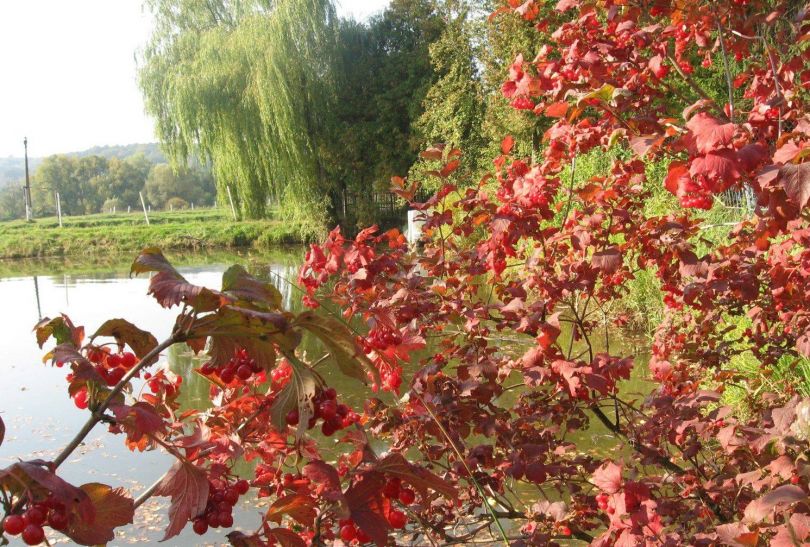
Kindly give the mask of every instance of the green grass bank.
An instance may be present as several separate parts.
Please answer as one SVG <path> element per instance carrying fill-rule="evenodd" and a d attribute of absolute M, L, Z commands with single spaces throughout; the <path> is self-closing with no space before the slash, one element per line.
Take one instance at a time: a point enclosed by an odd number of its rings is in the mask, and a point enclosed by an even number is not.
<path fill-rule="evenodd" d="M 274 219 L 234 221 L 225 210 L 212 209 L 194 210 L 154 212 L 149 215 L 150 225 L 146 224 L 143 213 L 98 214 L 75 217 L 63 217 L 63 227 L 59 226 L 58 220 L 54 217 L 41 218 L 28 222 L 21 220 L 0 223 L 0 259 L 55 256 L 98 255 L 104 253 L 135 253 L 148 246 L 157 246 L 167 251 L 186 250 L 229 249 L 250 247 L 264 249 L 279 245 L 303 242 L 298 227 Z"/>

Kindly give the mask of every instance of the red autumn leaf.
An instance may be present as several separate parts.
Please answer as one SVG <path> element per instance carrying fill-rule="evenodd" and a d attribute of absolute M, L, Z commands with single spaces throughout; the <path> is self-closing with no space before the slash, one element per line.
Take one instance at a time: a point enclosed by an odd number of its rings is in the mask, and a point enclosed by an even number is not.
<path fill-rule="evenodd" d="M 83 521 L 92 521 L 95 514 L 94 507 L 86 492 L 70 484 L 54 473 L 51 463 L 40 460 L 33 460 L 24 462 L 18 462 L 0 471 L 0 490 L 19 495 L 26 491 L 30 491 L 34 496 L 44 498 L 52 495 L 54 499 L 64 504 L 69 510 L 74 511 Z"/>
<path fill-rule="evenodd" d="M 275 500 L 268 509 L 265 516 L 268 521 L 274 522 L 281 524 L 283 517 L 288 516 L 304 526 L 311 526 L 316 516 L 315 505 L 315 500 L 308 496 L 296 493 L 284 496 Z"/>
<path fill-rule="evenodd" d="M 758 545 L 758 532 L 751 532 L 747 526 L 740 522 L 736 522 L 717 526 L 716 531 L 719 538 L 724 545 L 728 545 L 736 547 L 753 547 Z"/>
<path fill-rule="evenodd" d="M 268 534 L 274 537 L 277 542 L 283 547 L 306 547 L 307 543 L 297 534 L 291 530 L 284 528 L 277 528 L 279 527 L 269 529 Z"/>
<path fill-rule="evenodd" d="M 740 173 L 737 166 L 737 159 L 734 151 L 728 150 L 719 150 L 693 159 L 690 166 L 690 175 L 695 178 L 705 177 L 713 182 L 712 192 L 720 192 L 726 189 L 735 183 L 740 177 Z"/>
<path fill-rule="evenodd" d="M 371 537 L 374 542 L 380 547 L 387 545 L 390 526 L 385 516 L 387 512 L 389 502 L 382 494 L 386 480 L 382 474 L 376 472 L 367 473 L 358 481 L 357 481 L 344 493 L 351 518 L 358 527 Z"/>
<path fill-rule="evenodd" d="M 87 495 L 94 508 L 94 518 L 90 520 L 84 520 L 74 515 L 65 534 L 75 542 L 82 545 L 100 545 L 112 541 L 115 537 L 115 529 L 133 522 L 135 508 L 133 500 L 122 488 L 113 488 L 107 485 L 98 483 L 88 483 L 80 487 Z"/>
<path fill-rule="evenodd" d="M 689 172 L 687 166 L 682 162 L 673 161 L 669 166 L 667 175 L 664 181 L 665 188 L 674 195 L 678 195 L 684 184 L 690 180 Z"/>
<path fill-rule="evenodd" d="M 555 11 L 564 12 L 568 10 L 579 6 L 579 0 L 559 0 L 555 7 Z"/>
<path fill-rule="evenodd" d="M 630 138 L 630 146 L 631 148 L 637 156 L 642 157 L 646 156 L 649 151 L 659 147 L 664 140 L 664 136 L 652 134 L 654 135 L 646 135 L 634 136 Z"/>
<path fill-rule="evenodd" d="M 505 155 L 509 154 L 513 147 L 514 143 L 514 139 L 511 135 L 507 135 L 501 142 L 501 153 Z"/>
<path fill-rule="evenodd" d="M 744 514 L 744 521 L 748 523 L 756 523 L 764 519 L 770 514 L 772 510 L 781 505 L 787 505 L 805 500 L 809 497 L 801 487 L 794 485 L 782 485 L 751 502 L 746 506 Z"/>
<path fill-rule="evenodd" d="M 376 470 L 387 475 L 398 477 L 412 486 L 419 491 L 422 495 L 426 497 L 429 489 L 436 491 L 449 498 L 453 499 L 457 498 L 458 494 L 456 488 L 451 484 L 428 470 L 407 461 L 401 454 L 395 453 L 391 453 L 376 463 L 374 467 Z"/>
<path fill-rule="evenodd" d="M 565 116 L 569 108 L 569 104 L 564 101 L 549 104 L 544 110 L 545 115 L 550 117 L 557 118 L 561 118 Z"/>
<path fill-rule="evenodd" d="M 317 494 L 334 501 L 341 500 L 343 496 L 341 489 L 340 478 L 336 469 L 327 463 L 320 460 L 314 460 L 304 466 L 302 472 L 303 476 L 307 477 L 316 487 Z"/>
<path fill-rule="evenodd" d="M 203 470 L 178 460 L 173 465 L 164 476 L 153 494 L 157 496 L 166 496 L 171 498 L 171 503 L 169 509 L 169 523 L 162 541 L 169 539 L 179 534 L 190 520 L 204 512 L 207 504 L 209 488 L 209 483 Z"/>
<path fill-rule="evenodd" d="M 780 167 L 778 171 L 779 181 L 788 197 L 797 205 L 802 209 L 810 199 L 810 162 L 800 164 L 787 164 Z"/>
<path fill-rule="evenodd" d="M 153 406 L 144 402 L 137 402 L 133 405 L 112 405 L 108 408 L 113 414 L 120 425 L 127 431 L 128 435 L 132 440 L 137 441 L 144 435 L 154 435 L 163 431 L 165 424 L 163 419 L 157 412 Z"/>
<path fill-rule="evenodd" d="M 686 125 L 691 132 L 698 151 L 702 154 L 706 154 L 727 147 L 731 144 L 735 131 L 735 125 L 732 123 L 721 124 L 717 119 L 704 112 L 700 112 L 689 120 Z"/>
<path fill-rule="evenodd" d="M 776 151 L 773 156 L 773 162 L 779 164 L 785 164 L 793 162 L 796 157 L 802 152 L 802 148 L 792 140 L 786 142 L 780 147 Z"/>
<path fill-rule="evenodd" d="M 622 466 L 613 463 L 609 461 L 600 466 L 592 475 L 592 482 L 605 493 L 609 494 L 613 494 L 619 491 L 622 483 Z"/>
<path fill-rule="evenodd" d="M 447 177 L 453 172 L 460 166 L 460 161 L 456 159 L 449 162 L 441 169 L 440 174 L 443 177 Z"/>
<path fill-rule="evenodd" d="M 601 271 L 606 274 L 611 274 L 618 270 L 622 264 L 622 253 L 615 247 L 610 247 L 610 248 L 600 251 L 594 253 L 592 259 L 592 264 L 594 268 Z"/>
<path fill-rule="evenodd" d="M 150 281 L 149 294 L 153 295 L 160 305 L 167 308 L 183 303 L 187 304 L 199 312 L 211 311 L 219 308 L 222 303 L 222 296 L 217 292 L 207 288 L 191 284 L 171 266 L 159 249 L 152 247 L 143 250 L 133 263 L 130 270 L 130 274 L 136 273 L 155 272 Z"/>
<path fill-rule="evenodd" d="M 810 535 L 810 516 L 798 513 L 795 513 L 790 516 L 788 523 L 778 527 L 776 535 L 770 540 L 770 547 L 795 547 L 797 543 L 803 546 Z"/>
<path fill-rule="evenodd" d="M 227 538 L 231 546 L 236 547 L 263 547 L 267 544 L 261 537 L 255 534 L 249 535 L 239 531 L 232 531 L 226 535 Z M 278 530 L 277 528 L 272 530 Z"/>
<path fill-rule="evenodd" d="M 437 161 L 441 160 L 443 156 L 443 147 L 433 146 L 435 147 L 430 147 L 419 153 L 420 157 L 426 160 Z"/>

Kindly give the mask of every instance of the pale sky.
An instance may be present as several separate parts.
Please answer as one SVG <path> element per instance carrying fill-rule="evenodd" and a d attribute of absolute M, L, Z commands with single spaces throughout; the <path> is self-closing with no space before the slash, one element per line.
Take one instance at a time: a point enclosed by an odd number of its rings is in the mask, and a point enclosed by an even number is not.
<path fill-rule="evenodd" d="M 82 150 L 93 146 L 155 141 L 152 121 L 144 114 L 142 97 L 137 86 L 134 53 L 144 45 L 151 31 L 151 16 L 141 8 L 142 0 L 0 0 L 0 142 L 0 156 L 22 156 L 24 135 L 29 138 L 29 155 L 35 157 Z M 341 0 L 336 2 L 340 16 L 363 19 L 384 9 L 389 0 Z"/>

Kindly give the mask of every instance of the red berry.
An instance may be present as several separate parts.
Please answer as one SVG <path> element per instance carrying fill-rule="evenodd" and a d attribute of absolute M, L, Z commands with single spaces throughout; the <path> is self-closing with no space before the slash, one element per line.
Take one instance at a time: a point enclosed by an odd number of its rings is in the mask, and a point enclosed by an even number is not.
<path fill-rule="evenodd" d="M 400 490 L 400 480 L 397 478 L 393 478 L 388 480 L 383 490 L 383 494 L 385 497 L 393 499 L 398 498 Z"/>
<path fill-rule="evenodd" d="M 22 538 L 25 543 L 29 545 L 36 545 L 41 543 L 45 538 L 44 530 L 41 525 L 28 524 L 24 529 L 22 533 Z"/>
<path fill-rule="evenodd" d="M 799 483 L 799 479 L 798 475 L 792 475 L 790 479 L 791 484 L 795 485 Z"/>
<path fill-rule="evenodd" d="M 230 383 L 234 380 L 235 376 L 234 370 L 231 368 L 227 368 L 222 370 L 219 375 L 222 382 L 226 384 Z"/>
<path fill-rule="evenodd" d="M 66 513 L 62 511 L 52 511 L 48 518 L 48 523 L 50 527 L 56 530 L 63 530 L 67 528 L 68 524 L 68 517 Z"/>
<path fill-rule="evenodd" d="M 353 540 L 358 537 L 358 532 L 354 525 L 346 524 L 340 528 L 340 538 L 344 541 L 349 542 Z"/>
<path fill-rule="evenodd" d="M 233 524 L 233 517 L 231 513 L 221 512 L 218 517 L 219 522 L 220 526 L 226 528 L 230 528 Z"/>
<path fill-rule="evenodd" d="M 250 487 L 250 486 L 247 480 L 242 479 L 237 481 L 234 485 L 234 487 L 241 496 L 247 493 Z"/>
<path fill-rule="evenodd" d="M 109 386 L 114 386 L 123 378 L 126 373 L 126 369 L 118 367 L 109 371 L 107 378 L 107 382 Z"/>
<path fill-rule="evenodd" d="M 204 535 L 208 530 L 208 524 L 205 518 L 198 518 L 194 520 L 193 527 L 194 532 L 199 535 Z"/>
<path fill-rule="evenodd" d="M 46 513 L 42 509 L 35 505 L 27 510 L 23 515 L 23 518 L 26 524 L 32 524 L 37 526 L 41 526 L 45 523 L 46 519 Z"/>
<path fill-rule="evenodd" d="M 369 542 L 371 541 L 371 537 L 361 529 L 357 529 L 357 539 L 360 544 L 364 544 Z"/>
<path fill-rule="evenodd" d="M 234 488 L 228 488 L 224 493 L 223 499 L 227 503 L 232 506 L 236 504 L 238 500 L 239 496 L 238 491 Z"/>
<path fill-rule="evenodd" d="M 405 505 L 409 505 L 414 502 L 415 498 L 415 493 L 412 489 L 408 488 L 402 488 L 399 493 L 398 497 L 400 502 Z"/>
<path fill-rule="evenodd" d="M 8 515 L 3 522 L 3 528 L 5 532 L 11 535 L 17 535 L 21 533 L 25 527 L 25 523 L 23 518 L 19 515 Z"/>
<path fill-rule="evenodd" d="M 86 388 L 82 388 L 75 394 L 74 399 L 74 403 L 76 407 L 83 410 L 88 408 L 88 396 Z"/>
<path fill-rule="evenodd" d="M 404 528 L 407 522 L 407 516 L 403 512 L 396 510 L 390 510 L 388 517 L 388 521 L 391 526 L 396 529 L 400 529 Z"/>
<path fill-rule="evenodd" d="M 211 512 L 206 515 L 206 521 L 208 525 L 213 528 L 217 528 L 220 525 L 218 513 L 216 512 Z"/>
<path fill-rule="evenodd" d="M 250 366 L 245 365 L 240 365 L 236 371 L 236 375 L 242 380 L 247 380 L 253 375 L 253 371 Z"/>
<path fill-rule="evenodd" d="M 285 419 L 287 424 L 291 426 L 297 425 L 299 422 L 299 409 L 295 408 L 288 412 Z"/>
<path fill-rule="evenodd" d="M 122 364 L 125 368 L 130 369 L 136 365 L 138 361 L 137 357 L 131 352 L 127 352 L 122 355 Z"/>
<path fill-rule="evenodd" d="M 330 421 L 324 421 L 321 428 L 321 431 L 323 435 L 328 437 L 334 434 L 336 430 L 335 425 Z"/>
<path fill-rule="evenodd" d="M 569 536 L 571 535 L 571 531 L 569 527 L 567 526 L 563 526 L 560 531 L 560 533 L 564 536 Z"/>
<path fill-rule="evenodd" d="M 318 415 L 325 420 L 329 420 L 333 418 L 337 413 L 337 405 L 334 400 L 328 399 L 320 404 L 318 408 Z"/>
<path fill-rule="evenodd" d="M 333 400 L 336 400 L 337 396 L 336 388 L 330 387 L 325 390 L 324 389 L 324 394 L 325 398 Z"/>

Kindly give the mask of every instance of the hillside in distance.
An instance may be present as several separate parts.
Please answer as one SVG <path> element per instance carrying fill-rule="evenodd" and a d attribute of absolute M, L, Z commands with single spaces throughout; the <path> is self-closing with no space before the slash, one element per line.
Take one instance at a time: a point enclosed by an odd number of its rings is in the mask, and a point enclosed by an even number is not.
<path fill-rule="evenodd" d="M 83 157 L 95 155 L 110 159 L 115 158 L 122 159 L 142 153 L 151 163 L 163 163 L 167 161 L 158 143 L 135 143 L 125 145 L 96 146 L 82 151 L 65 153 L 68 156 Z M 0 187 L 13 183 L 24 181 L 25 172 L 24 157 L 8 156 L 10 157 L 0 157 Z M 29 173 L 33 173 L 44 158 L 40 157 L 29 157 Z"/>

